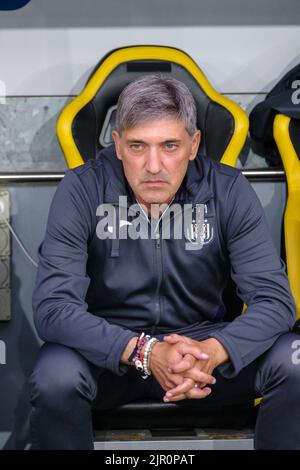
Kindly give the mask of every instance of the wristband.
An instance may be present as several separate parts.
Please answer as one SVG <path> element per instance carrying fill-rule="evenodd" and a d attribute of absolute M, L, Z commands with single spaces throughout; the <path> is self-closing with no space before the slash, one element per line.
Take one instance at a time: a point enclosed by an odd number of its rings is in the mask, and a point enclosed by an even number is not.
<path fill-rule="evenodd" d="M 147 377 L 151 375 L 151 372 L 149 367 L 150 361 L 150 357 L 152 350 L 152 349 L 154 346 L 158 341 L 158 339 L 153 337 L 147 342 L 147 343 L 145 347 L 143 358 L 143 373 L 142 378 L 146 379 Z"/>
<path fill-rule="evenodd" d="M 128 358 L 128 361 L 131 362 L 133 361 L 133 359 L 137 353 L 140 347 L 145 343 L 146 337 L 144 332 L 142 332 L 140 336 L 138 338 L 136 342 L 136 344 L 132 352 Z M 150 336 L 149 337 L 150 339 Z"/>

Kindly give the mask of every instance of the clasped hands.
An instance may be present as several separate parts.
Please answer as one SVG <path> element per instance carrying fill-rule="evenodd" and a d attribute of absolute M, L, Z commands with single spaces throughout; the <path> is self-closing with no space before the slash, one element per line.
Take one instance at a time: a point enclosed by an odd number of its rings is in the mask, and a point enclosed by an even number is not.
<path fill-rule="evenodd" d="M 187 337 L 175 334 L 164 337 L 164 341 L 156 343 L 153 348 L 150 360 L 150 369 L 166 393 L 163 399 L 166 402 L 173 402 L 189 398 L 192 399 L 201 399 L 206 397 L 210 394 L 212 390 L 209 385 L 215 384 L 216 380 L 212 374 L 214 369 L 220 364 L 224 362 L 228 359 L 228 355 L 220 342 L 213 338 L 202 341 L 193 340 Z"/>

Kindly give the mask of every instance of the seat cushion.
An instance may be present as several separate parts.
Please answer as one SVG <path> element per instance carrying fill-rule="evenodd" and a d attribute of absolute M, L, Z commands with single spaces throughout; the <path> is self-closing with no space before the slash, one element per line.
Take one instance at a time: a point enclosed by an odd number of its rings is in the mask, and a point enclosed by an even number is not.
<path fill-rule="evenodd" d="M 205 427 L 226 428 L 230 427 L 239 429 L 246 426 L 253 425 L 255 421 L 258 407 L 254 407 L 253 401 L 246 402 L 232 405 L 213 405 L 199 406 L 198 400 L 186 400 L 175 403 L 166 403 L 156 400 L 147 399 L 134 402 L 109 410 L 94 409 L 92 413 L 94 429 L 140 429 L 163 428 L 194 428 Z"/>

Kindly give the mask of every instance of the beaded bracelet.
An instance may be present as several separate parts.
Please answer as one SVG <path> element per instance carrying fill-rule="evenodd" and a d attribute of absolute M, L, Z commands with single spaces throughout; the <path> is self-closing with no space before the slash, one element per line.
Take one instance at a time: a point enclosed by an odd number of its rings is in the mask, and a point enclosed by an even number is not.
<path fill-rule="evenodd" d="M 151 373 L 150 368 L 149 370 L 150 357 L 152 349 L 154 346 L 159 340 L 156 338 L 152 337 L 146 344 L 143 356 L 143 373 L 142 378 L 146 379 Z"/>

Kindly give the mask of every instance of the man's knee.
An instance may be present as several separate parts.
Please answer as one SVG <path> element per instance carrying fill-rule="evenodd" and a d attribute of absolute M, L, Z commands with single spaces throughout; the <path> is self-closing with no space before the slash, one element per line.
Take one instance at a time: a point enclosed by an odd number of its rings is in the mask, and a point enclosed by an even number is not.
<path fill-rule="evenodd" d="M 43 345 L 40 351 L 33 371 L 29 379 L 30 391 L 30 401 L 32 405 L 39 406 L 58 411 L 65 412 L 71 410 L 78 398 L 83 398 L 91 401 L 95 398 L 97 391 L 97 385 L 83 361 L 84 361 L 76 351 L 61 345 L 52 344 L 48 343 Z"/>
<path fill-rule="evenodd" d="M 266 352 L 262 358 L 262 364 L 260 370 L 260 378 L 264 385 L 271 384 L 275 378 L 281 383 L 284 381 L 300 386 L 300 335 L 293 333 L 286 333 L 278 338 L 278 339 L 270 349 Z"/>

